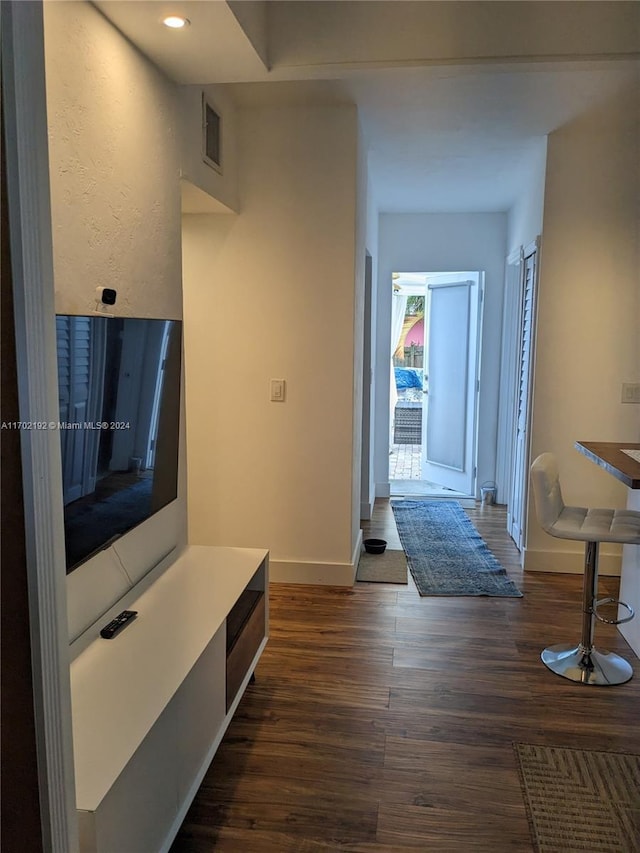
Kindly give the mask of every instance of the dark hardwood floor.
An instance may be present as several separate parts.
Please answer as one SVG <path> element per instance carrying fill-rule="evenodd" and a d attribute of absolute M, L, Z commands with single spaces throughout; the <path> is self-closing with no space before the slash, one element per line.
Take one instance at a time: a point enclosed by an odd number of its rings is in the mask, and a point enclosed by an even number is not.
<path fill-rule="evenodd" d="M 522 590 L 525 598 L 420 598 L 414 585 L 356 584 L 352 589 L 271 584 L 271 637 L 260 664 L 173 845 L 171 853 L 289 853 L 351 851 L 360 853 L 533 851 L 512 745 L 520 742 L 640 753 L 640 672 L 637 659 L 614 627 L 597 625 L 596 641 L 625 655 L 639 673 L 626 685 L 601 689 L 575 685 L 550 673 L 538 659 L 544 645 L 579 640 L 582 575 L 521 574 L 517 551 L 505 531 L 505 508 L 478 506 L 467 511 L 492 550 Z M 399 545 L 389 501 L 379 501 L 365 533 Z M 601 595 L 617 593 L 617 581 L 601 578 Z"/>

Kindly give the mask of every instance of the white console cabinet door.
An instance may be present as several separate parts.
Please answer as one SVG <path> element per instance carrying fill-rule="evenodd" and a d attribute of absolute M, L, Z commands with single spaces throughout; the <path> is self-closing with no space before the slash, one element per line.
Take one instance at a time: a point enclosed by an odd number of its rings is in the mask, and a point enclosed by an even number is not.
<path fill-rule="evenodd" d="M 124 769 L 95 812 L 79 811 L 80 846 L 83 853 L 158 853 L 178 812 L 178 794 L 175 769 L 176 759 L 176 714 L 172 703 L 160 717 Z"/>
<path fill-rule="evenodd" d="M 172 703 L 175 707 L 178 724 L 176 733 L 177 755 L 176 764 L 179 802 L 183 803 L 188 795 L 193 795 L 199 783 L 204 757 L 208 755 L 214 743 L 222 738 L 222 728 L 225 718 L 225 696 L 222 687 L 225 678 L 226 640 L 225 625 L 216 634 L 202 656 L 195 664 Z"/>

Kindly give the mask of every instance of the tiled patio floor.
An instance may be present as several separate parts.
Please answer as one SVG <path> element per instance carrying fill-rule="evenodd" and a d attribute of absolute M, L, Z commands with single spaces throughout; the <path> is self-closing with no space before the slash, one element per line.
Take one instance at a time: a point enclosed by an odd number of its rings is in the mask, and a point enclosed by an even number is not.
<path fill-rule="evenodd" d="M 389 476 L 390 480 L 421 480 L 421 445 L 397 444 L 392 444 L 389 459 Z"/>
<path fill-rule="evenodd" d="M 389 459 L 389 475 L 391 495 L 426 495 L 434 497 L 453 497 L 461 494 L 450 489 L 428 481 L 422 481 L 421 476 L 421 445 L 392 444 Z"/>

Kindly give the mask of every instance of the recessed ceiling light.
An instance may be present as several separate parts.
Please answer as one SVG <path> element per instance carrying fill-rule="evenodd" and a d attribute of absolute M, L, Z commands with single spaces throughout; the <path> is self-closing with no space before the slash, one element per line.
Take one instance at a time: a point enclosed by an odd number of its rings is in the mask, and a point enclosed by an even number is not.
<path fill-rule="evenodd" d="M 190 24 L 190 22 L 187 18 L 180 16 L 168 16 L 163 19 L 164 25 L 170 28 L 179 29 L 184 27 Z"/>

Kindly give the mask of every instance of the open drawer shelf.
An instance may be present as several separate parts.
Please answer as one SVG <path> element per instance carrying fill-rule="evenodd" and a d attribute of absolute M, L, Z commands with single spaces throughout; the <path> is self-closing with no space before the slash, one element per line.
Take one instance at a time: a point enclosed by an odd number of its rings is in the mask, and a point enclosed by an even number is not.
<path fill-rule="evenodd" d="M 265 595 L 263 589 L 251 589 L 247 588 L 243 592 L 227 617 L 226 628 L 226 706 L 228 710 L 232 704 L 261 643 L 265 636 L 266 609 L 265 604 Z"/>

